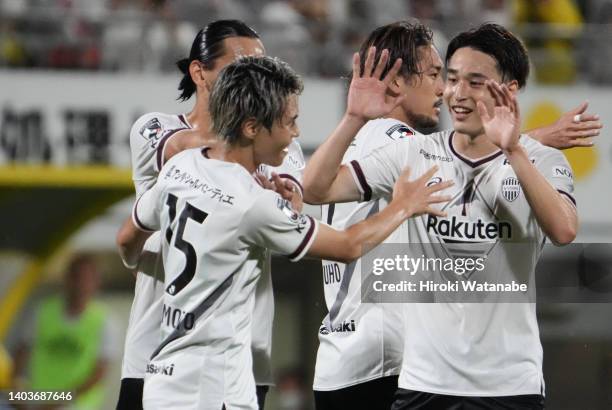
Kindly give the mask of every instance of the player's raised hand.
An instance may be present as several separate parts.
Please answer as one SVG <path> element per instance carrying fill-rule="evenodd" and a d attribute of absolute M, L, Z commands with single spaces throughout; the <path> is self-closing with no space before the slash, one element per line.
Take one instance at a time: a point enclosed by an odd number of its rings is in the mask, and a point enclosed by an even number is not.
<path fill-rule="evenodd" d="M 589 147 L 594 145 L 593 139 L 600 134 L 600 131 L 603 126 L 599 120 L 599 116 L 595 114 L 587 113 L 588 103 L 585 101 L 577 107 L 562 114 L 556 122 L 548 126 L 542 127 L 529 132 L 529 134 L 543 144 L 558 149 L 565 149 L 575 147 Z"/>
<path fill-rule="evenodd" d="M 276 192 L 284 199 L 290 201 L 294 210 L 301 212 L 303 205 L 302 197 L 296 191 L 295 185 L 289 180 L 280 178 L 280 176 L 274 172 L 272 174 L 272 178 L 270 179 L 258 172 L 255 177 L 265 189 L 268 189 Z"/>
<path fill-rule="evenodd" d="M 411 217 L 421 215 L 426 213 L 436 216 L 446 216 L 446 213 L 431 206 L 434 204 L 447 202 L 452 198 L 448 195 L 437 195 L 437 193 L 453 185 L 453 181 L 447 181 L 431 184 L 428 183 L 438 170 L 438 166 L 434 166 L 420 177 L 414 180 L 410 181 L 410 168 L 406 167 L 401 173 L 394 186 L 393 197 L 393 201 L 400 201 L 405 207 Z"/>
<path fill-rule="evenodd" d="M 520 113 L 518 103 L 514 94 L 508 88 L 505 84 L 501 85 L 495 81 L 488 79 L 485 83 L 495 101 L 495 105 L 492 110 L 487 109 L 486 105 L 481 101 L 477 102 L 478 111 L 486 134 L 490 141 L 500 148 L 505 151 L 511 151 L 518 146 L 520 135 Z"/>
<path fill-rule="evenodd" d="M 389 54 L 388 50 L 384 49 L 381 53 L 378 61 L 375 66 L 376 47 L 370 47 L 365 62 L 362 74 L 359 54 L 355 53 L 353 57 L 353 73 L 348 95 L 347 108 L 347 114 L 367 120 L 378 118 L 386 115 L 401 103 L 403 96 L 394 97 L 387 95 L 387 89 L 401 68 L 402 60 L 398 58 L 384 77 L 381 76 L 387 65 Z"/>
<path fill-rule="evenodd" d="M 303 207 L 303 203 L 302 196 L 297 193 L 297 189 L 293 182 L 287 179 L 283 179 L 277 174 L 274 171 L 272 174 L 272 181 L 275 187 L 275 191 L 285 199 L 291 202 L 292 208 L 297 211 L 301 213 Z"/>

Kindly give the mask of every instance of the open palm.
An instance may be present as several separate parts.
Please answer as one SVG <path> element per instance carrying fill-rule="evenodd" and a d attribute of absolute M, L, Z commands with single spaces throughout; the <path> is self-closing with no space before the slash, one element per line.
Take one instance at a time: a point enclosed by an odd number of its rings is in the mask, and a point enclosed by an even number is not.
<path fill-rule="evenodd" d="M 374 69 L 374 60 L 376 51 L 376 47 L 371 47 L 368 52 L 363 71 L 363 75 L 360 74 L 360 65 L 359 54 L 355 53 L 353 57 L 353 73 L 348 95 L 347 109 L 347 113 L 367 120 L 378 118 L 389 114 L 401 101 L 404 97 L 390 97 L 387 93 L 387 88 L 399 71 L 402 61 L 401 59 L 397 59 L 392 67 L 385 76 L 381 79 L 382 74 L 389 58 L 389 54 L 387 49 L 382 51 L 378 62 Z"/>
<path fill-rule="evenodd" d="M 486 84 L 495 101 L 495 106 L 490 111 L 481 100 L 477 103 L 478 109 L 485 132 L 490 141 L 503 150 L 512 150 L 518 143 L 520 135 L 520 112 L 516 98 L 510 91 L 506 85 L 499 85 L 496 81 L 488 80 Z"/>

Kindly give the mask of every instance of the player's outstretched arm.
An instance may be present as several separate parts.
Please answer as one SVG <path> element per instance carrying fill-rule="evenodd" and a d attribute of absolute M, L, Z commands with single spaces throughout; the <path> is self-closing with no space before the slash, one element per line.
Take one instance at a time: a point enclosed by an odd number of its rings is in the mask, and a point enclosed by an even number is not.
<path fill-rule="evenodd" d="M 382 74 L 389 58 L 388 50 L 383 50 L 375 67 L 375 61 L 376 47 L 371 47 L 368 52 L 364 67 L 363 73 L 361 73 L 359 56 L 356 52 L 353 57 L 353 71 L 351 83 L 349 90 L 346 111 L 338 126 L 322 145 L 320 145 L 308 162 L 304 171 L 303 183 L 304 187 L 304 201 L 313 204 L 356 201 L 360 199 L 360 193 L 348 169 L 341 165 L 342 158 L 351 142 L 359 130 L 368 120 L 383 117 L 394 109 L 401 102 L 402 97 L 390 97 L 386 94 L 388 86 L 398 73 L 402 63 L 401 59 L 397 59 L 387 74 L 382 78 Z"/>
<path fill-rule="evenodd" d="M 488 138 L 496 145 L 502 149 L 519 180 L 520 184 L 540 226 L 544 232 L 553 243 L 560 245 L 568 244 L 575 239 L 578 226 L 578 220 L 575 207 L 551 185 L 530 160 L 525 149 L 519 144 L 520 132 L 520 113 L 518 103 L 514 94 L 504 85 L 488 80 L 486 83 L 497 104 L 491 113 L 481 101 L 477 103 L 480 116 Z"/>
<path fill-rule="evenodd" d="M 603 125 L 599 120 L 599 115 L 586 113 L 588 106 L 588 102 L 584 102 L 577 107 L 561 115 L 559 119 L 552 124 L 531 130 L 525 132 L 544 145 L 559 149 L 564 149 L 576 147 L 589 147 L 594 145 L 593 138 L 598 136 Z"/>
<path fill-rule="evenodd" d="M 439 168 L 434 166 L 422 176 L 412 181 L 409 180 L 410 169 L 406 168 L 395 183 L 392 202 L 380 212 L 354 225 L 343 231 L 338 231 L 321 223 L 316 237 L 308 252 L 309 256 L 346 263 L 350 262 L 358 258 L 383 241 L 403 222 L 408 218 L 426 213 L 438 216 L 446 215 L 431 205 L 449 201 L 451 196 L 437 194 L 452 185 L 452 180 L 428 186 L 427 183 Z"/>

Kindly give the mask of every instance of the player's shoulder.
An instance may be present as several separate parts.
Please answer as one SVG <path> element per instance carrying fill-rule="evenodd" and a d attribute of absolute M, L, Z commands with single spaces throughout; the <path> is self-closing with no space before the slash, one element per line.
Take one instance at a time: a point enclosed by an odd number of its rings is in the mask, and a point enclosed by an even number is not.
<path fill-rule="evenodd" d="M 162 172 L 171 169 L 176 173 L 178 169 L 183 169 L 199 177 L 204 176 L 219 185 L 223 185 L 225 189 L 230 190 L 236 193 L 241 193 L 246 196 L 251 195 L 255 196 L 264 189 L 254 177 L 241 165 L 236 163 L 214 159 L 209 157 L 209 147 L 206 146 L 202 147 L 190 148 L 179 152 L 168 160 L 162 168 Z"/>
<path fill-rule="evenodd" d="M 132 130 L 139 130 L 143 128 L 141 127 L 147 126 L 149 127 L 156 126 L 164 128 L 179 126 L 186 127 L 188 126 L 181 120 L 181 116 L 176 114 L 172 114 L 159 112 L 150 112 L 143 114 L 137 118 L 132 127 Z"/>
<path fill-rule="evenodd" d="M 396 119 L 388 118 L 380 118 L 374 120 L 368 121 L 360 130 L 351 144 L 345 157 L 345 161 L 354 159 L 368 155 L 371 152 L 385 146 L 392 144 L 410 140 L 420 135 L 418 132 L 403 122 Z"/>
<path fill-rule="evenodd" d="M 290 202 L 284 199 L 277 193 L 269 189 L 259 187 L 254 189 L 251 196 L 252 200 L 249 202 L 244 214 L 244 223 L 250 225 L 257 225 L 269 222 L 270 218 L 274 219 L 286 217 L 295 222 L 301 214 L 293 209 Z"/>
<path fill-rule="evenodd" d="M 367 138 L 371 137 L 376 138 L 382 138 L 387 141 L 394 141 L 410 137 L 418 134 L 418 132 L 403 122 L 399 120 L 391 118 L 380 118 L 374 120 L 368 121 L 362 128 L 358 134 L 357 138 Z"/>
<path fill-rule="evenodd" d="M 185 128 L 189 128 L 186 121 L 182 115 L 162 113 L 160 112 L 152 112 L 141 115 L 134 123 L 130 132 L 130 140 L 132 145 L 140 143 L 145 143 L 154 147 L 160 139 L 170 131 Z"/>
<path fill-rule="evenodd" d="M 446 142 L 450 140 L 451 134 L 455 131 L 452 129 L 445 129 L 447 130 L 443 130 L 431 133 L 426 135 L 427 139 L 436 143 L 441 144 L 445 143 Z"/>

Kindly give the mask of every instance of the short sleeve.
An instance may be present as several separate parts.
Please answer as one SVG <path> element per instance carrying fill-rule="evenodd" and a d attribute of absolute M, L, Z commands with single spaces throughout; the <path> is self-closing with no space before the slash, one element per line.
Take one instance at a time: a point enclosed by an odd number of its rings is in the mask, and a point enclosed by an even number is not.
<path fill-rule="evenodd" d="M 350 171 L 357 186 L 361 193 L 361 201 L 368 201 L 374 198 L 389 198 L 392 194 L 394 185 L 402 170 L 404 165 L 401 159 L 406 150 L 410 144 L 408 140 L 399 140 L 388 144 L 380 148 L 373 151 L 363 158 L 352 160 L 346 164 Z"/>
<path fill-rule="evenodd" d="M 573 195 L 574 191 L 574 180 L 572 168 L 563 154 L 558 150 L 551 148 L 545 149 L 536 163 L 536 167 L 554 188 L 568 199 L 576 206 L 576 201 Z"/>
<path fill-rule="evenodd" d="M 159 180 L 156 184 L 140 196 L 135 203 L 132 212 L 132 219 L 135 226 L 144 231 L 149 232 L 160 230 L 160 222 L 161 186 Z"/>
<path fill-rule="evenodd" d="M 314 241 L 318 228 L 318 222 L 308 215 L 298 213 L 291 208 L 290 202 L 283 199 L 273 191 L 266 190 L 260 193 L 244 216 L 242 223 L 244 239 L 247 243 L 267 248 L 278 253 L 285 255 L 292 261 L 297 261 L 305 255 Z"/>

